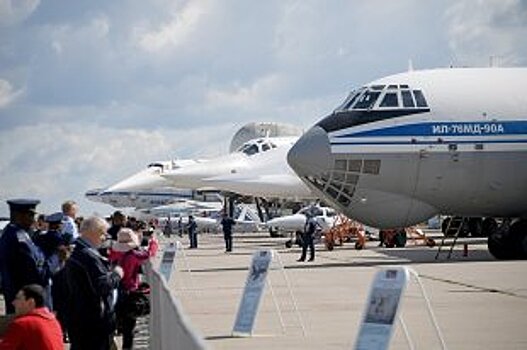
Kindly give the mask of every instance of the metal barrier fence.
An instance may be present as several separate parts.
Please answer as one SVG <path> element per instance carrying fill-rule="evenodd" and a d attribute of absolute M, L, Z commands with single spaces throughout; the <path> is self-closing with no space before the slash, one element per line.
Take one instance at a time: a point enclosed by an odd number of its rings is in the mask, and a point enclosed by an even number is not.
<path fill-rule="evenodd" d="M 178 301 L 174 298 L 165 280 L 160 274 L 158 269 L 152 267 L 152 264 L 148 264 L 146 271 L 151 288 L 151 308 L 149 328 L 150 334 L 150 349 L 155 350 L 183 350 L 206 349 L 206 344 L 200 335 L 198 335 L 191 325 L 188 318 L 183 314 L 181 306 Z"/>

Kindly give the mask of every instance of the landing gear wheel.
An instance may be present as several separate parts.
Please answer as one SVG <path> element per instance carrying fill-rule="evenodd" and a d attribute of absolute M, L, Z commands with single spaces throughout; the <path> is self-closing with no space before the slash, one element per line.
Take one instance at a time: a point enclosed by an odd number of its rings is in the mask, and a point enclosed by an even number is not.
<path fill-rule="evenodd" d="M 518 251 L 518 257 L 521 259 L 527 259 L 527 232 L 523 232 L 519 234 L 518 235 L 515 239 L 517 243 L 516 247 Z"/>
<path fill-rule="evenodd" d="M 280 236 L 279 232 L 278 234 L 278 229 L 270 227 L 269 229 L 270 237 L 275 238 Z"/>
<path fill-rule="evenodd" d="M 510 230 L 510 234 L 513 241 L 514 246 L 517 256 L 517 258 L 522 259 L 527 259 L 527 220 L 523 219 L 518 221 L 511 225 Z"/>
<path fill-rule="evenodd" d="M 357 241 L 355 244 L 355 249 L 358 250 L 362 250 L 364 248 L 364 244 L 360 242 Z"/>
<path fill-rule="evenodd" d="M 488 240 L 488 249 L 491 254 L 497 259 L 503 260 L 507 260 L 514 259 L 516 256 L 514 248 L 514 243 L 509 232 L 499 232 L 499 230 L 489 235 Z"/>
<path fill-rule="evenodd" d="M 497 231 L 498 227 L 498 225 L 495 219 L 494 218 L 488 217 L 489 218 L 485 218 L 482 222 L 482 236 L 487 237 L 489 237 L 492 233 Z"/>
<path fill-rule="evenodd" d="M 396 247 L 400 248 L 405 247 L 407 240 L 407 235 L 405 230 L 403 229 L 400 230 L 399 229 L 395 235 L 394 240 L 394 242 Z"/>

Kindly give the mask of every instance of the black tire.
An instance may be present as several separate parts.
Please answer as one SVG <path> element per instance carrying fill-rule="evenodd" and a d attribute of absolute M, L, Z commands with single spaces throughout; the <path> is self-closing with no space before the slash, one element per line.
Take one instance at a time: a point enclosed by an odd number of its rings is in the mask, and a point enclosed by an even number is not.
<path fill-rule="evenodd" d="M 496 259 L 501 260 L 508 260 L 515 259 L 517 255 L 515 249 L 513 240 L 509 232 L 500 232 L 496 231 L 488 236 L 488 250 Z"/>
<path fill-rule="evenodd" d="M 482 230 L 481 232 L 483 237 L 488 237 L 492 234 L 497 231 L 498 227 L 498 225 L 495 219 L 491 217 L 486 217 L 482 222 Z"/>
<path fill-rule="evenodd" d="M 280 237 L 280 234 L 278 233 L 278 229 L 270 227 L 269 229 L 270 237 L 275 238 Z"/>
<path fill-rule="evenodd" d="M 406 232 L 404 229 L 400 229 L 402 230 L 398 230 L 394 237 L 394 240 L 395 246 L 400 248 L 405 247 L 407 241 L 407 237 Z"/>
<path fill-rule="evenodd" d="M 511 225 L 510 232 L 511 238 L 513 242 L 517 258 L 522 259 L 527 259 L 527 220 L 520 220 Z"/>

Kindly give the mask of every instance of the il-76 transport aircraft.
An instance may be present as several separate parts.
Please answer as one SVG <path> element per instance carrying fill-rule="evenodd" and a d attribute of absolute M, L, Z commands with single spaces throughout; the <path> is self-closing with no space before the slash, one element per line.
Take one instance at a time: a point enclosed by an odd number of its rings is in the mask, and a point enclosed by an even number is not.
<path fill-rule="evenodd" d="M 413 71 L 386 77 L 372 82 L 352 92 L 342 105 L 306 132 L 288 153 L 288 163 L 313 191 L 324 198 L 349 217 L 379 228 L 408 227 L 439 213 L 470 218 L 474 228 L 479 225 L 488 236 L 488 248 L 496 258 L 527 258 L 527 68 L 460 68 Z"/>

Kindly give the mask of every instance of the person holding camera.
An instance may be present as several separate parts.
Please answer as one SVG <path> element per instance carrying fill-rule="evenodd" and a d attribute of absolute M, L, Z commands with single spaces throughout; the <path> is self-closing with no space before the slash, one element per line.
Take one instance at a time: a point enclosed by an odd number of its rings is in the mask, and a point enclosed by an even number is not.
<path fill-rule="evenodd" d="M 140 249 L 141 243 L 138 235 L 131 228 L 121 228 L 117 234 L 117 242 L 112 245 L 109 255 L 109 260 L 123 269 L 124 274 L 119 289 L 119 294 L 116 309 L 118 323 L 121 327 L 123 338 L 123 349 L 132 349 L 137 316 L 134 303 L 135 293 L 140 292 L 140 279 L 141 265 L 151 257 L 155 255 L 158 246 L 157 241 L 153 235 L 149 240 L 147 250 Z"/>

